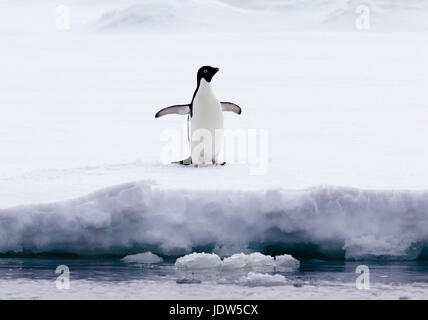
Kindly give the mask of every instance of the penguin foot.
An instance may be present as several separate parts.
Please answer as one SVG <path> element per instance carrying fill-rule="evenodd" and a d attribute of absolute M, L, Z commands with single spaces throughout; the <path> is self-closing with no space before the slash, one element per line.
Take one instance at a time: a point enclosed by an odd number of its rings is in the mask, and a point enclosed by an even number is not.
<path fill-rule="evenodd" d="M 215 166 L 219 165 L 223 166 L 227 163 L 225 162 L 219 163 L 215 161 L 212 161 L 213 165 L 217 165 Z"/>
<path fill-rule="evenodd" d="M 172 162 L 172 164 L 190 165 L 192 164 L 192 159 L 190 155 L 189 157 L 185 159 L 180 161 Z"/>

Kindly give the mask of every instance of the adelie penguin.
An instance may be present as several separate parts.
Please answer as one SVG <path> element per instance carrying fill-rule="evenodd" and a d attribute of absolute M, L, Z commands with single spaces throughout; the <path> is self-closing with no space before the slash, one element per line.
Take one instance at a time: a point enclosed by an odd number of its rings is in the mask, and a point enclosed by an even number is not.
<path fill-rule="evenodd" d="M 219 155 L 223 142 L 224 137 L 223 132 L 224 126 L 223 111 L 229 111 L 237 114 L 241 114 L 241 108 L 236 104 L 229 102 L 219 102 L 211 87 L 211 82 L 214 76 L 220 69 L 209 66 L 202 66 L 197 73 L 197 86 L 192 98 L 190 104 L 178 105 L 174 105 L 163 109 L 157 112 L 155 116 L 157 118 L 170 114 L 175 114 L 188 115 L 188 135 L 191 151 L 191 156 L 184 160 L 175 163 L 186 165 L 194 164 L 196 166 L 205 162 L 207 157 L 204 153 L 204 149 L 200 150 L 201 142 L 203 138 L 203 133 L 209 133 L 211 136 L 211 142 L 212 152 L 207 154 L 211 157 L 212 164 L 218 164 L 223 165 L 226 163 L 219 163 Z"/>

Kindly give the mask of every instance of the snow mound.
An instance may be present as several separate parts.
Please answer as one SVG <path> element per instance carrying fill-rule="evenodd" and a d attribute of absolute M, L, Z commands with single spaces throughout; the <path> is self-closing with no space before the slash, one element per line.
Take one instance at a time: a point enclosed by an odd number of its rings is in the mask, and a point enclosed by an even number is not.
<path fill-rule="evenodd" d="M 97 28 L 110 30 L 119 29 L 131 29 L 146 30 L 151 32 L 165 30 L 190 30 L 193 32 L 199 29 L 209 29 L 210 26 L 214 26 L 224 30 L 223 23 L 233 27 L 233 22 L 238 18 L 242 10 L 219 1 L 213 0 L 200 1 L 198 0 L 184 0 L 179 2 L 168 0 L 148 0 L 125 7 L 121 7 L 105 12 L 96 22 Z"/>
<path fill-rule="evenodd" d="M 386 0 L 369 0 L 362 2 L 358 0 L 344 1 L 340 0 L 330 1 L 319 0 L 289 1 L 272 1 L 257 0 L 251 1 L 229 0 L 183 0 L 178 3 L 173 0 L 146 0 L 135 2 L 131 5 L 120 6 L 114 9 L 110 8 L 96 20 L 95 25 L 100 29 L 112 30 L 119 29 L 134 29 L 141 31 L 156 32 L 160 31 L 221 32 L 253 32 L 268 31 L 272 32 L 306 29 L 332 29 L 340 31 L 349 30 L 356 31 L 355 22 L 361 13 L 357 8 L 363 6 L 369 10 L 371 25 L 370 30 L 388 30 L 401 31 L 410 29 L 415 30 L 427 30 L 428 24 L 425 17 L 428 11 L 428 4 L 422 0 L 394 2 Z"/>
<path fill-rule="evenodd" d="M 49 204 L 39 204 L 0 209 L 0 253 L 43 253 L 56 252 L 89 255 L 117 254 L 126 255 L 149 250 L 171 256 L 181 255 L 192 252 L 196 247 L 229 247 L 235 249 L 230 254 L 248 251 L 287 253 L 297 258 L 346 259 L 426 259 L 428 247 L 428 191 L 369 191 L 347 188 L 323 187 L 292 191 L 278 189 L 253 191 L 203 190 L 178 190 L 157 188 L 146 182 L 134 182 L 102 190 L 77 199 Z M 246 259 L 235 258 L 227 261 L 229 266 L 248 263 Z M 254 255 L 251 263 L 270 263 L 265 258 L 258 260 L 258 256 Z M 219 263 L 220 258 L 212 256 L 209 261 Z"/>
<path fill-rule="evenodd" d="M 252 287 L 259 286 L 278 286 L 287 285 L 288 283 L 287 279 L 283 276 L 278 274 L 273 275 L 267 274 L 257 273 L 253 272 L 249 272 L 246 276 L 241 277 L 239 280 L 239 284 L 248 286 Z"/>
<path fill-rule="evenodd" d="M 129 255 L 121 259 L 121 261 L 129 263 L 148 263 L 146 264 L 159 263 L 163 261 L 163 259 L 149 251 L 147 252 L 131 255 Z"/>
<path fill-rule="evenodd" d="M 218 269 L 221 265 L 221 260 L 219 256 L 215 254 L 199 253 L 193 253 L 177 259 L 174 265 L 178 268 L 185 269 Z"/>

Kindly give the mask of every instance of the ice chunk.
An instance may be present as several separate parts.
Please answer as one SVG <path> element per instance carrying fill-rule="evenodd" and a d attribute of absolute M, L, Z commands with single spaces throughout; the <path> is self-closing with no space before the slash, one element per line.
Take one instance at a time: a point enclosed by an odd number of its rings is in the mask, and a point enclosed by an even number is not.
<path fill-rule="evenodd" d="M 290 255 L 286 254 L 278 256 L 275 257 L 275 269 L 278 271 L 284 271 L 293 270 L 299 268 L 300 264 L 300 262 L 296 259 Z"/>
<path fill-rule="evenodd" d="M 159 263 L 163 261 L 164 260 L 160 257 L 154 254 L 149 251 L 132 255 L 129 255 L 121 259 L 121 261 L 129 263 L 145 263 L 149 264 L 154 263 Z"/>
<path fill-rule="evenodd" d="M 175 263 L 175 267 L 182 269 L 216 269 L 220 268 L 221 264 L 221 260 L 219 256 L 213 253 L 212 254 L 204 253 L 192 253 L 177 259 Z"/>
<path fill-rule="evenodd" d="M 225 258 L 224 259 L 222 263 L 222 268 L 227 270 L 230 269 L 236 269 L 245 268 L 249 267 L 249 262 L 248 255 L 247 255 L 243 253 L 238 253 L 240 254 L 235 254 L 229 257 Z"/>
<path fill-rule="evenodd" d="M 273 269 L 275 265 L 274 259 L 273 257 L 256 252 L 256 253 L 247 254 L 241 253 L 232 255 L 231 257 L 225 258 L 222 263 L 222 268 L 226 270 L 231 269 L 240 269 L 244 268 L 259 269 Z"/>
<path fill-rule="evenodd" d="M 248 259 L 251 267 L 254 268 L 273 268 L 275 264 L 274 259 L 274 258 L 268 255 L 264 255 L 260 253 L 256 252 L 249 255 L 248 254 Z"/>
<path fill-rule="evenodd" d="M 284 285 L 288 284 L 288 283 L 287 279 L 283 276 L 278 274 L 273 275 L 251 272 L 250 272 L 245 276 L 240 278 L 239 283 L 243 285 L 252 286 L 275 286 Z"/>
<path fill-rule="evenodd" d="M 221 269 L 221 271 L 236 271 L 240 270 L 271 271 L 277 270 L 281 271 L 293 269 L 299 267 L 300 262 L 290 255 L 277 256 L 275 259 L 271 256 L 257 252 L 249 254 L 239 253 L 223 259 L 223 260 L 217 255 L 213 253 L 212 254 L 202 253 L 193 253 L 177 259 L 176 264 L 177 267 L 183 269 L 213 269 L 211 268 Z"/>

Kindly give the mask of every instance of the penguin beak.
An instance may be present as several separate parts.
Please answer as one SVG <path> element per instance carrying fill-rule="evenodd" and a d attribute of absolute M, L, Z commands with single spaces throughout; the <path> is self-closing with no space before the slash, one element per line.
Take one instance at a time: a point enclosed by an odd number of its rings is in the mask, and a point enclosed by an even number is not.
<path fill-rule="evenodd" d="M 215 69 L 215 73 L 216 73 L 221 69 L 217 68 L 213 68 Z"/>

